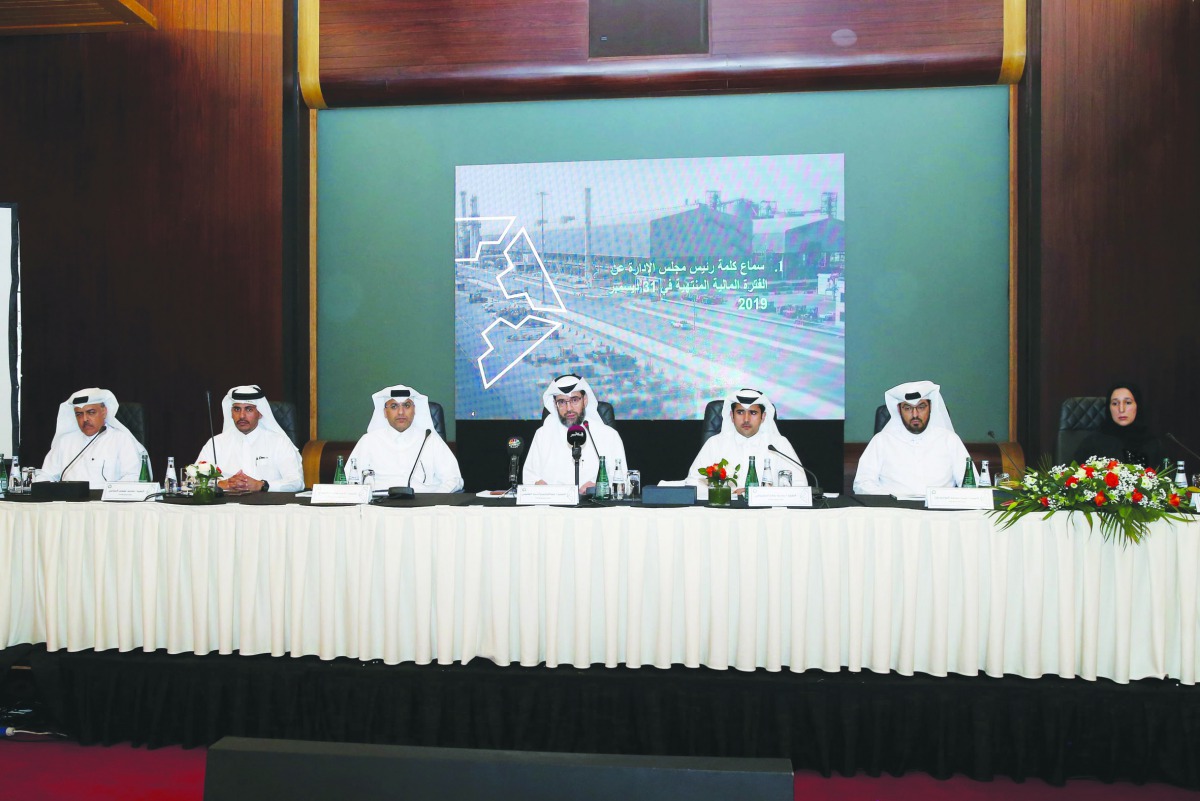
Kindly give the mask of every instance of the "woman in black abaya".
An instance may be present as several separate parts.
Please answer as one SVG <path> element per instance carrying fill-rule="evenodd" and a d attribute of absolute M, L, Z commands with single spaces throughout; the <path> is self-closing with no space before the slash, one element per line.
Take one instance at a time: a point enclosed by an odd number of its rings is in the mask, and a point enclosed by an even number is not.
<path fill-rule="evenodd" d="M 1092 457 L 1110 457 L 1126 463 L 1160 469 L 1167 455 L 1160 439 L 1150 431 L 1146 421 L 1146 408 L 1139 405 L 1142 398 L 1140 388 L 1132 382 L 1123 382 L 1112 387 L 1108 394 L 1108 414 L 1097 431 L 1088 436 L 1081 444 L 1074 455 L 1074 461 L 1081 462 Z"/>

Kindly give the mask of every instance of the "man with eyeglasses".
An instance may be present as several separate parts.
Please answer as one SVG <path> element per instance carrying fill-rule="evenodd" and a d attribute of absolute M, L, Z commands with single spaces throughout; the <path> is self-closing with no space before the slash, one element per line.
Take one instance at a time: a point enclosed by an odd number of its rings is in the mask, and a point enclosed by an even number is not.
<path fill-rule="evenodd" d="M 106 389 L 93 387 L 79 390 L 60 405 L 54 439 L 42 467 L 35 475 L 35 481 L 88 481 L 91 489 L 103 489 L 107 481 L 138 481 L 142 456 L 147 451 L 117 418 L 119 404 L 113 393 Z"/>
<path fill-rule="evenodd" d="M 872 494 L 904 496 L 923 496 L 929 487 L 947 487 L 960 485 L 969 454 L 965 446 L 954 430 L 938 385 L 928 381 L 903 383 L 885 392 L 885 403 L 891 415 L 888 423 L 868 444 L 860 460 L 853 485 L 855 494 Z"/>
<path fill-rule="evenodd" d="M 586 380 L 576 374 L 566 374 L 553 380 L 543 394 L 543 403 L 547 413 L 541 428 L 535 433 L 523 470 L 523 482 L 529 484 L 575 484 L 575 464 L 567 434 L 569 427 L 578 425 L 587 429 L 587 440 L 581 449 L 579 487 L 581 493 L 594 486 L 599 464 L 599 456 L 604 455 L 611 476 L 616 460 L 625 461 L 625 451 L 620 435 L 597 416 L 588 417 L 589 404 L 596 402 L 593 392 Z"/>

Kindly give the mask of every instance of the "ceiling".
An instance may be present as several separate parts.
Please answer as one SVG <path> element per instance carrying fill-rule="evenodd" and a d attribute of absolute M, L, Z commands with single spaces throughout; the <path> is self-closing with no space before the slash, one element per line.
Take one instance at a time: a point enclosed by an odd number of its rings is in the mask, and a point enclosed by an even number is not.
<path fill-rule="evenodd" d="M 0 0 L 0 36 L 82 33 L 154 29 L 158 26 L 155 16 L 136 0 Z"/>

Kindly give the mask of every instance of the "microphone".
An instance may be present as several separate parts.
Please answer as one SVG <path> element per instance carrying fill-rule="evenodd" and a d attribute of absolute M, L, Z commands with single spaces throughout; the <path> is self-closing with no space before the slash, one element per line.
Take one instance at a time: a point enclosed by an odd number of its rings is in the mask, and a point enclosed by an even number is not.
<path fill-rule="evenodd" d="M 212 416 L 211 391 L 206 388 L 205 392 L 208 421 L 210 426 L 210 441 L 212 444 L 213 465 L 215 465 L 219 468 L 216 451 L 215 432 Z"/>
<path fill-rule="evenodd" d="M 768 444 L 768 450 L 778 454 L 801 468 L 812 480 L 813 498 L 818 499 L 823 498 L 823 492 L 820 486 L 819 479 L 816 474 L 805 466 L 798 460 L 783 452 L 772 444 Z"/>
<path fill-rule="evenodd" d="M 519 485 L 520 460 L 524 453 L 525 449 L 525 443 L 523 439 L 514 435 L 508 441 L 507 445 L 509 457 L 509 476 L 510 488 L 514 488 Z"/>
<path fill-rule="evenodd" d="M 96 435 L 92 437 L 59 474 L 59 482 L 63 481 L 66 474 L 69 469 L 82 454 L 101 436 L 109 429 L 105 424 Z"/>
<path fill-rule="evenodd" d="M 591 437 L 591 443 L 592 441 L 594 451 L 597 457 L 598 462 L 599 461 L 600 455 L 597 447 L 595 443 L 595 439 Z M 586 420 L 583 421 L 583 425 L 590 435 L 590 422 Z"/>
<path fill-rule="evenodd" d="M 432 433 L 431 429 L 427 428 L 405 486 L 401 487 L 390 487 L 388 493 L 389 498 L 395 498 L 410 499 L 415 497 L 415 492 L 411 485 L 411 480 L 428 439 Z"/>
<path fill-rule="evenodd" d="M 567 441 L 571 448 L 575 469 L 575 483 L 578 487 L 580 483 L 579 479 L 581 452 L 584 442 L 588 439 L 587 430 L 582 426 L 576 424 L 570 426 L 567 431 Z"/>
<path fill-rule="evenodd" d="M 1200 456 L 1182 442 L 1172 433 L 1167 432 L 1166 437 L 1182 448 L 1190 455 L 1194 458 L 1200 460 Z"/>

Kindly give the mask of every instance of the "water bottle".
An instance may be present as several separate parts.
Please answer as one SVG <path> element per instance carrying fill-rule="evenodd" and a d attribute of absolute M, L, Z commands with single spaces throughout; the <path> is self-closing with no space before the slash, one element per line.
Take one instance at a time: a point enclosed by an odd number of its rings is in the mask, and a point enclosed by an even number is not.
<path fill-rule="evenodd" d="M 619 501 L 624 500 L 626 492 L 625 484 L 626 480 L 622 465 L 622 459 L 616 458 L 614 465 L 614 469 L 612 477 L 612 488 L 614 499 Z"/>
<path fill-rule="evenodd" d="M 7 490 L 8 484 L 7 459 L 6 461 L 4 454 L 0 453 L 0 496 L 3 496 Z"/>
<path fill-rule="evenodd" d="M 756 465 L 756 457 L 752 455 L 749 458 L 749 464 L 745 484 L 745 497 L 748 504 L 750 501 L 752 488 L 759 487 L 759 480 Z"/>
<path fill-rule="evenodd" d="M 15 451 L 12 456 L 8 484 L 8 491 L 15 494 L 20 494 L 23 490 L 20 464 L 18 455 Z"/>
<path fill-rule="evenodd" d="M 338 455 L 333 482 L 336 485 L 343 485 L 347 484 L 347 478 L 344 463 L 344 457 Z"/>
<path fill-rule="evenodd" d="M 978 481 L 980 487 L 991 487 L 992 485 L 988 460 L 982 460 L 981 465 L 979 483 Z"/>
<path fill-rule="evenodd" d="M 151 482 L 151 474 L 149 466 L 148 455 L 145 453 L 141 453 L 141 462 L 138 482 Z"/>
<path fill-rule="evenodd" d="M 350 484 L 362 484 L 362 474 L 357 465 L 357 459 L 354 457 L 350 457 L 346 473 L 347 482 Z"/>
<path fill-rule="evenodd" d="M 961 484 L 961 488 L 975 488 L 977 487 L 972 461 L 970 457 L 968 456 L 965 461 L 965 469 Z"/>
<path fill-rule="evenodd" d="M 175 461 L 173 456 L 167 458 L 167 465 L 164 476 L 163 483 L 163 490 L 168 495 L 174 495 L 178 493 L 179 487 L 178 476 L 176 472 Z"/>
<path fill-rule="evenodd" d="M 765 456 L 763 464 L 763 473 L 761 477 L 761 486 L 774 486 L 774 473 L 772 467 L 771 456 Z"/>
<path fill-rule="evenodd" d="M 1175 485 L 1179 488 L 1186 488 L 1188 485 L 1185 470 L 1185 462 L 1181 460 L 1177 462 L 1175 481 Z"/>
<path fill-rule="evenodd" d="M 610 497 L 610 487 L 608 474 L 606 464 L 606 457 L 600 455 L 599 460 L 599 467 L 595 487 L 595 499 L 606 499 Z"/>

